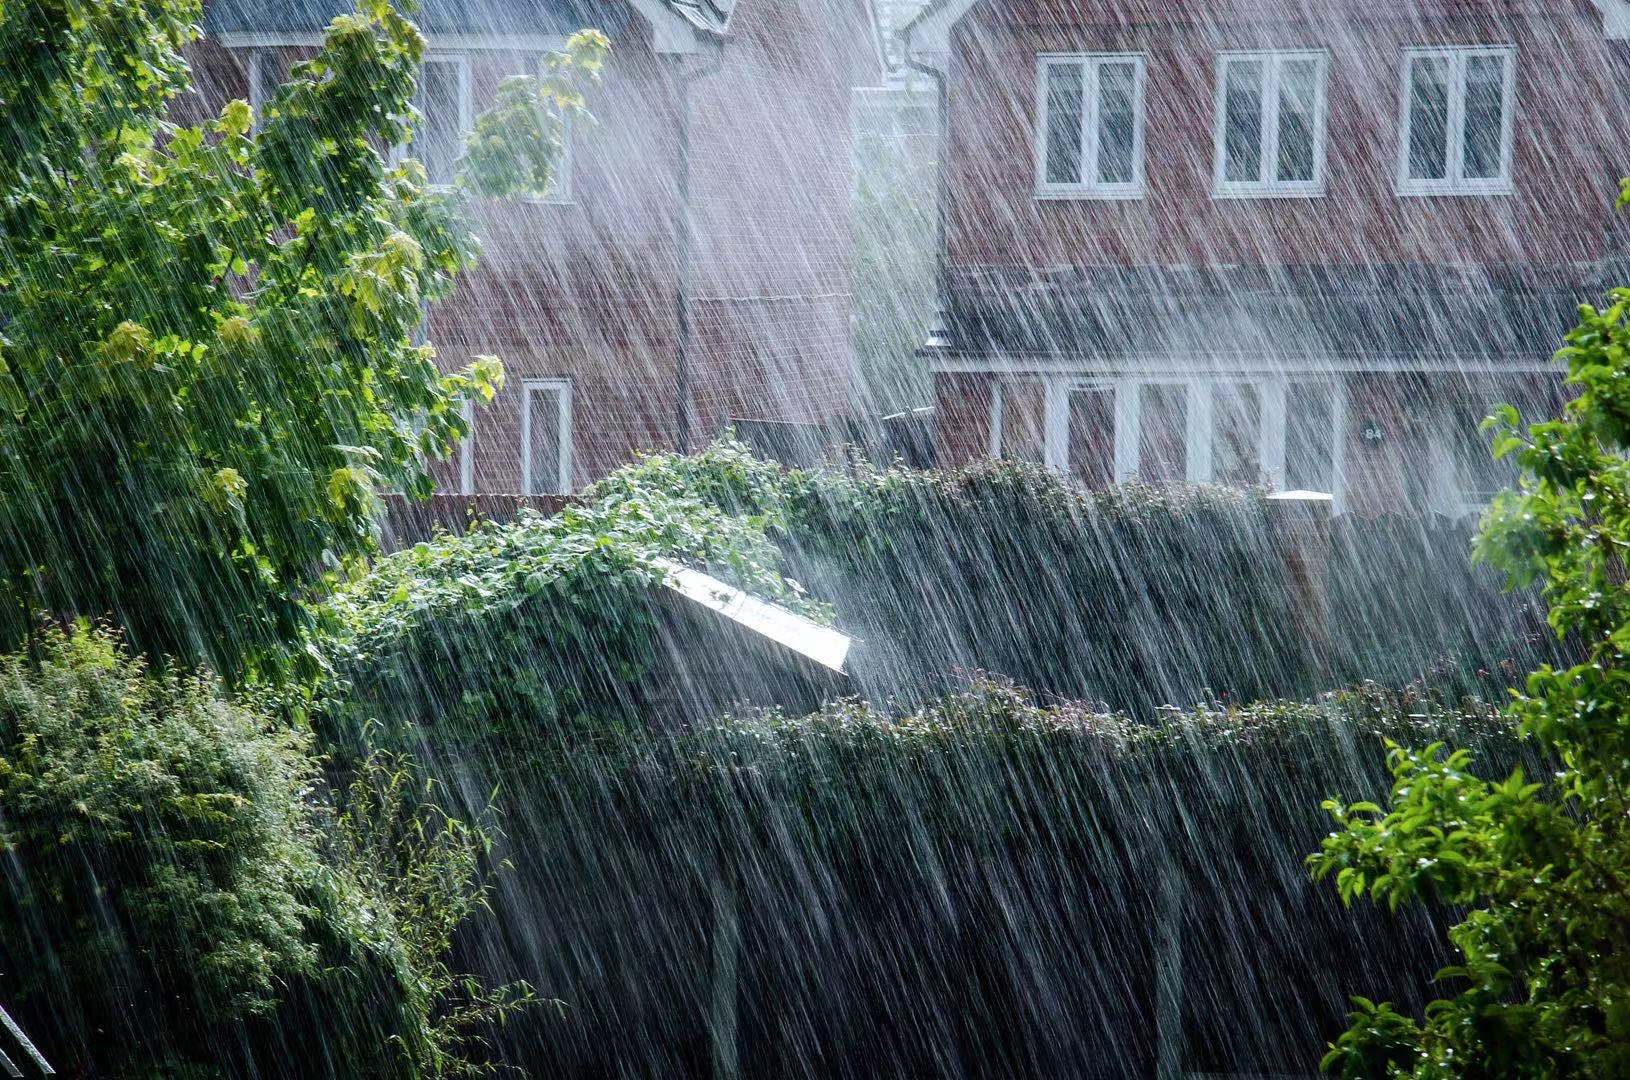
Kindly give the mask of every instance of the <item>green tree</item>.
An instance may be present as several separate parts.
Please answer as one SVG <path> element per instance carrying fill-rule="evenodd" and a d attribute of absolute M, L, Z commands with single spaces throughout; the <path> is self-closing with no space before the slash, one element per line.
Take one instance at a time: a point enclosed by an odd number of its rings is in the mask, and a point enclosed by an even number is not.
<path fill-rule="evenodd" d="M 372 549 L 377 491 L 429 492 L 426 464 L 464 435 L 463 402 L 492 394 L 502 371 L 490 357 L 452 374 L 437 369 L 434 347 L 416 340 L 426 304 L 444 295 L 476 250 L 454 194 L 430 192 L 416 163 L 389 164 L 381 149 L 407 142 L 423 38 L 386 0 L 370 0 L 329 26 L 321 53 L 297 66 L 257 124 L 241 100 L 207 123 L 181 127 L 166 116 L 189 82 L 182 49 L 194 36 L 200 0 L 3 0 L 0 12 L 0 266 L 0 636 L 14 644 L 30 632 L 39 611 L 115 616 L 137 648 L 238 673 L 298 636 L 308 618 L 303 596 L 326 578 L 344 574 Z M 582 107 L 567 78 L 577 61 L 594 68 L 606 42 L 589 33 L 527 95 L 512 87 L 509 110 L 483 125 L 467 177 L 480 194 L 545 186 L 559 150 L 564 113 Z"/>
<path fill-rule="evenodd" d="M 449 819 L 413 764 L 391 755 L 368 758 L 335 806 L 307 734 L 248 704 L 231 700 L 210 675 L 157 674 L 104 631 L 48 629 L 40 634 L 34 659 L 0 655 L 0 952 L 5 999 L 64 1075 L 128 1076 L 284 1075 L 290 1045 L 322 1045 L 328 1060 L 302 1059 L 311 1075 L 420 1077 L 464 1074 L 478 1068 L 483 1056 L 482 1033 L 531 998 L 525 985 L 491 989 L 447 966 L 452 931 L 487 895 L 481 864 L 492 835 L 482 823 Z"/>
<path fill-rule="evenodd" d="M 1630 289 L 1618 289 L 1604 310 L 1586 306 L 1559 355 L 1577 394 L 1557 419 L 1525 426 L 1509 405 L 1490 418 L 1496 456 L 1512 456 L 1522 469 L 1518 489 L 1501 494 L 1485 517 L 1475 555 L 1506 574 L 1512 586 L 1542 585 L 1556 634 L 1576 638 L 1586 660 L 1568 669 L 1539 668 L 1508 709 L 1522 735 L 1550 766 L 1532 778 L 1519 769 L 1493 782 L 1475 775 L 1467 752 L 1389 747 L 1394 782 L 1388 804 L 1326 802 L 1339 827 L 1309 861 L 1318 877 L 1333 874 L 1343 900 L 1451 905 L 1465 913 L 1448 938 L 1463 959 L 1438 974 L 1451 991 L 1415 1019 L 1364 998 L 1324 1065 L 1344 1077 L 1630 1077 L 1630 589 L 1626 589 L 1626 556 L 1630 542 Z"/>

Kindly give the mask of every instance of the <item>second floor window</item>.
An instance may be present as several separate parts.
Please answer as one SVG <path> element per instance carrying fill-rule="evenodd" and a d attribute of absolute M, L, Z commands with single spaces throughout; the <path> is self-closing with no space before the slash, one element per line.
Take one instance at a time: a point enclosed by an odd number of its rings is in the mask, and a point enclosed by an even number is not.
<path fill-rule="evenodd" d="M 471 125 L 469 65 L 463 56 L 432 56 L 426 58 L 422 67 L 415 103 L 420 115 L 407 153 L 421 162 L 432 186 L 447 186 L 453 183 L 457 164 L 463 153 L 463 140 Z"/>
<path fill-rule="evenodd" d="M 1325 54 L 1317 51 L 1222 53 L 1218 69 L 1215 189 L 1218 195 L 1230 196 L 1319 194 L 1322 190 L 1325 126 Z"/>
<path fill-rule="evenodd" d="M 1131 54 L 1070 54 L 1041 56 L 1038 60 L 1038 195 L 1134 199 L 1142 194 L 1143 57 Z"/>
<path fill-rule="evenodd" d="M 1405 194 L 1474 193 L 1501 190 L 1509 186 L 1511 174 L 1511 117 L 1513 50 L 1508 47 L 1456 47 L 1408 50 L 1405 57 L 1401 118 L 1399 190 Z"/>

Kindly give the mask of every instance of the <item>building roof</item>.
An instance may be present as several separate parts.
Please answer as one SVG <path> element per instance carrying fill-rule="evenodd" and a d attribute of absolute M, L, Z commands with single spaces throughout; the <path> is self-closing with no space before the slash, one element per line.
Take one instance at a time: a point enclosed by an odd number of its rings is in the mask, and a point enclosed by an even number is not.
<path fill-rule="evenodd" d="M 613 34 L 627 26 L 629 6 L 600 0 L 421 0 L 412 20 L 429 36 L 511 37 L 564 36 L 589 26 Z M 217 37 L 319 35 L 336 16 L 356 11 L 355 0 L 212 0 L 205 6 L 204 27 L 206 34 Z M 729 12 L 718 15 L 714 5 L 725 0 L 702 0 L 695 6 L 687 0 L 661 0 L 662 4 L 704 30 L 708 19 L 718 17 L 721 30 Z M 693 15 L 685 9 L 694 6 L 706 8 Z"/>
<path fill-rule="evenodd" d="M 1054 271 L 1004 270 L 958 271 L 951 292 L 949 353 L 969 357 L 1042 357 L 1135 366 L 1165 358 L 1184 358 L 1197 364 L 1383 362 L 1508 365 L 1547 361 L 1577 317 L 1577 304 L 1597 301 L 1626 268 L 1591 264 L 1559 267 L 1507 266 L 1468 268 L 1415 265 L 1240 267 L 1086 267 Z"/>

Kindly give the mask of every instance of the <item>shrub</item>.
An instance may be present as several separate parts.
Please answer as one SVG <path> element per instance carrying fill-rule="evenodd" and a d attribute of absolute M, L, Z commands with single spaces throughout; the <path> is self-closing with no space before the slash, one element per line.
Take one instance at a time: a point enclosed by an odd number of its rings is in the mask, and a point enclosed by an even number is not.
<path fill-rule="evenodd" d="M 225 699 L 211 678 L 154 674 L 106 632 L 42 633 L 36 658 L 0 657 L 0 878 L 0 953 L 11 960 L 2 976 L 6 1000 L 64 1074 L 169 1075 L 189 1068 L 235 1075 L 424 1076 L 457 1069 L 457 1023 L 465 1006 L 448 986 L 422 925 L 459 895 L 480 896 L 467 862 L 447 857 L 469 843 L 469 835 L 428 822 L 428 844 L 410 863 L 441 880 L 441 891 L 388 892 L 364 853 L 356 821 L 331 815 L 307 735 L 282 728 L 254 709 Z"/>
<path fill-rule="evenodd" d="M 1520 467 L 1519 488 L 1501 493 L 1485 517 L 1477 553 L 1518 586 L 1541 584 L 1555 635 L 1577 637 L 1585 653 L 1582 662 L 1561 668 L 1539 666 L 1509 709 L 1523 737 L 1554 762 L 1550 769 L 1514 769 L 1496 781 L 1480 777 L 1469 752 L 1400 739 L 1387 755 L 1393 782 L 1385 800 L 1329 799 L 1336 828 L 1309 862 L 1320 877 L 1332 875 L 1343 901 L 1371 900 L 1394 909 L 1424 903 L 1454 903 L 1465 915 L 1446 935 L 1460 958 L 1438 974 L 1444 993 L 1421 1013 L 1358 996 L 1350 1027 L 1332 1046 L 1324 1065 L 1345 1077 L 1617 1077 L 1630 1074 L 1630 612 L 1624 553 L 1630 538 L 1630 369 L 1623 343 L 1630 330 L 1630 289 L 1617 289 L 1605 310 L 1586 306 L 1560 354 L 1577 395 L 1557 419 L 1525 425 L 1509 405 L 1491 419 L 1497 456 L 1512 455 Z"/>
<path fill-rule="evenodd" d="M 650 679 L 657 619 L 651 591 L 664 578 L 663 559 L 700 565 L 753 592 L 822 618 L 826 612 L 777 570 L 781 554 L 767 541 L 758 518 L 730 516 L 694 498 L 673 497 L 657 491 L 571 507 L 548 519 L 528 512 L 507 525 L 485 524 L 462 535 L 444 535 L 381 560 L 371 573 L 336 594 L 322 612 L 323 635 L 315 644 L 332 674 L 318 708 L 319 719 L 334 746 L 362 748 L 364 726 L 379 721 L 373 737 L 397 744 L 429 732 L 450 743 L 539 736 L 570 731 L 587 734 L 648 726 L 658 711 Z"/>
<path fill-rule="evenodd" d="M 1167 487 L 1127 484 L 1100 493 L 1082 490 L 1054 471 L 1024 462 L 983 461 L 952 470 L 788 470 L 754 459 L 744 446 L 724 441 L 688 458 L 654 455 L 591 488 L 590 498 L 629 497 L 654 490 L 701 499 L 729 513 L 763 515 L 793 574 L 835 607 L 840 624 L 865 640 L 861 683 L 870 695 L 919 693 L 951 668 L 998 669 L 1030 687 L 1140 711 L 1165 703 L 1305 695 L 1335 683 L 1374 678 L 1399 686 L 1421 678 L 1501 697 L 1524 663 L 1562 654 L 1539 639 L 1530 596 L 1503 596 L 1496 577 L 1469 565 L 1470 532 L 1439 523 L 1339 520 L 1328 562 L 1329 641 L 1309 641 L 1295 609 L 1280 538 L 1274 535 L 1263 493 L 1210 486 Z"/>
<path fill-rule="evenodd" d="M 505 925 L 473 946 L 562 990 L 564 1019 L 513 1029 L 511 1056 L 543 1075 L 703 1075 L 716 993 L 734 994 L 743 1075 L 1152 1075 L 1158 954 L 1170 893 L 1187 898 L 1181 917 L 1183 1065 L 1198 1072 L 1299 1072 L 1317 1062 L 1320 1037 L 1339 1029 L 1348 984 L 1401 992 L 1443 961 L 1432 914 L 1355 919 L 1304 877 L 1299 856 L 1322 827 L 1315 797 L 1332 783 L 1377 792 L 1385 781 L 1371 748 L 1380 738 L 1449 740 L 1511 755 L 1504 728 L 1492 711 L 1369 687 L 1304 704 L 1272 703 L 1134 718 L 1068 702 L 1046 705 L 1005 683 L 975 683 L 933 703 L 900 711 L 846 701 L 812 716 L 747 713 L 670 736 L 580 743 L 547 770 L 513 757 L 464 782 L 504 783 L 520 867 L 494 898 Z M 721 892 L 739 920 L 736 986 L 720 988 L 714 936 Z"/>

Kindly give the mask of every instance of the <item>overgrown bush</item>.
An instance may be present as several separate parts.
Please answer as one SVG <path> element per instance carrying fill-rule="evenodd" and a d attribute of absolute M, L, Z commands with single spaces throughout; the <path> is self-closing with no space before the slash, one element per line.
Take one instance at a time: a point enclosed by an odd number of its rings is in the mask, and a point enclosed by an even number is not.
<path fill-rule="evenodd" d="M 730 513 L 761 515 L 788 558 L 788 572 L 834 606 L 839 624 L 867 642 L 859 675 L 868 695 L 919 693 L 956 667 L 1003 671 L 1029 687 L 1138 709 L 1217 696 L 1238 699 L 1311 690 L 1314 658 L 1296 616 L 1262 494 L 1206 486 L 1170 489 L 1130 484 L 1097 494 L 1077 488 L 1050 470 L 1018 462 L 984 462 L 949 471 L 877 470 L 865 465 L 816 471 L 785 470 L 753 459 L 743 447 L 726 441 L 694 457 L 652 456 L 601 481 L 587 495 L 594 500 L 657 490 L 701 498 Z"/>
<path fill-rule="evenodd" d="M 1200 1072 L 1308 1072 L 1324 1039 L 1339 1029 L 1349 987 L 1403 995 L 1443 961 L 1435 913 L 1354 917 L 1306 879 L 1300 856 L 1322 829 L 1316 798 L 1332 784 L 1379 793 L 1386 780 L 1374 750 L 1382 736 L 1473 744 L 1507 761 L 1514 750 L 1493 711 L 1369 687 L 1304 704 L 1265 704 L 1131 718 L 1068 702 L 1045 706 L 1006 683 L 977 683 L 927 706 L 899 711 L 844 702 L 809 717 L 754 712 L 667 736 L 580 744 L 545 770 L 522 758 L 489 763 L 483 783 L 504 782 L 519 870 L 497 884 L 498 925 L 482 928 L 478 948 L 564 996 L 562 1018 L 509 1031 L 506 1056 L 542 1075 L 707 1075 L 717 994 L 734 1010 L 743 1076 L 1151 1076 L 1162 1039 L 1174 1040 L 1185 1068 Z M 1158 978 L 1167 930 L 1179 937 L 1177 1027 L 1158 1027 Z M 719 932 L 733 920 L 741 941 L 721 960 Z"/>
<path fill-rule="evenodd" d="M 1137 710 L 1216 697 L 1233 700 L 1309 694 L 1339 683 L 1378 679 L 1398 687 L 1419 679 L 1500 699 L 1525 667 L 1564 653 L 1542 635 L 1533 596 L 1503 594 L 1498 577 L 1470 564 L 1471 531 L 1445 522 L 1339 519 L 1328 551 L 1328 640 L 1312 641 L 1290 594 L 1282 538 L 1274 535 L 1263 493 L 1209 486 L 1167 487 L 1127 484 L 1100 493 L 1082 490 L 1051 470 L 1028 463 L 985 461 L 952 470 L 852 469 L 790 470 L 755 459 L 739 444 L 722 442 L 691 458 L 654 455 L 599 482 L 587 497 L 604 500 L 660 490 L 702 499 L 730 513 L 761 515 L 788 558 L 788 571 L 834 605 L 840 625 L 866 640 L 861 678 L 868 694 L 917 693 L 954 667 L 1001 670 L 1027 686 Z"/>
<path fill-rule="evenodd" d="M 1476 552 L 1515 585 L 1542 587 L 1551 630 L 1581 643 L 1579 663 L 1538 666 L 1509 708 L 1523 738 L 1556 763 L 1552 768 L 1501 770 L 1492 781 L 1473 768 L 1487 765 L 1469 751 L 1403 739 L 1387 753 L 1393 784 L 1382 800 L 1343 793 L 1325 804 L 1337 827 L 1309 862 L 1349 903 L 1366 899 L 1394 910 L 1429 903 L 1454 903 L 1465 916 L 1445 933 L 1457 956 L 1435 979 L 1441 996 L 1419 1011 L 1359 991 L 1350 1027 L 1332 1045 L 1324 1065 L 1345 1078 L 1556 1077 L 1609 1078 L 1630 1075 L 1630 601 L 1624 554 L 1630 542 L 1630 367 L 1624 343 L 1630 332 L 1630 288 L 1619 288 L 1601 310 L 1585 305 L 1559 356 L 1575 394 L 1557 418 L 1526 424 L 1510 405 L 1491 418 L 1496 456 L 1511 456 L 1520 468 L 1517 488 L 1500 494 L 1485 516 Z M 1630 205 L 1630 180 L 1619 202 Z"/>
<path fill-rule="evenodd" d="M 469 745 L 485 739 L 529 738 L 570 731 L 588 735 L 649 726 L 659 712 L 652 676 L 659 616 L 652 593 L 665 576 L 664 560 L 702 566 L 750 591 L 824 619 L 826 611 L 778 571 L 781 555 L 765 536 L 761 518 L 727 514 L 695 497 L 677 497 L 653 490 L 567 509 L 550 518 L 527 512 L 507 525 L 485 524 L 462 535 L 443 535 L 380 561 L 371 573 L 341 591 L 325 606 L 319 649 L 333 676 L 317 709 L 323 729 L 338 747 L 360 748 L 364 725 L 379 723 L 372 736 L 400 745 L 432 730 L 443 743 Z"/>
<path fill-rule="evenodd" d="M 360 811 L 331 813 L 308 736 L 288 730 L 252 708 L 226 699 L 211 678 L 154 674 L 106 632 L 43 632 L 35 657 L 0 656 L 0 983 L 0 993 L 63 1074 L 125 1075 L 413 1076 L 454 1073 L 471 1061 L 460 1027 L 482 1022 L 511 1001 L 453 981 L 442 959 L 446 920 L 458 918 L 484 895 L 470 856 L 478 833 L 445 821 L 388 787 L 377 789 L 419 827 L 385 834 L 365 827 L 373 816 Z M 418 847 L 401 847 L 403 835 L 418 835 Z"/>

